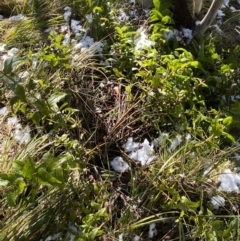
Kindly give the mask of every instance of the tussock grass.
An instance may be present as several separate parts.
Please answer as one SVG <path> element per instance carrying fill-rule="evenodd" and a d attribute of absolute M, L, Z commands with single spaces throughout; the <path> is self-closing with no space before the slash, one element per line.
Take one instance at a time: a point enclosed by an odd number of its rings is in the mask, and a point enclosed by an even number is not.
<path fill-rule="evenodd" d="M 231 80 L 220 87 L 219 81 L 230 76 L 231 68 L 238 65 L 231 59 L 225 60 L 220 59 L 213 37 L 209 37 L 200 43 L 202 52 L 191 46 L 183 46 L 178 43 L 166 43 L 157 30 L 152 37 L 160 39 L 156 48 L 143 50 L 139 54 L 134 48 L 134 36 L 129 23 L 116 23 L 105 12 L 108 8 L 105 2 L 93 1 L 92 5 L 85 1 L 34 0 L 24 1 L 20 4 L 14 1 L 0 3 L 0 9 L 6 9 L 5 14 L 21 13 L 26 17 L 18 23 L 5 19 L 0 22 L 1 40 L 9 47 L 19 47 L 21 55 L 20 64 L 11 66 L 11 62 L 0 72 L 3 83 L 1 103 L 6 105 L 24 122 L 31 126 L 33 139 L 26 144 L 20 145 L 11 135 L 5 126 L 6 116 L 0 118 L 0 220 L 0 240 L 44 240 L 51 235 L 61 232 L 65 240 L 71 223 L 81 231 L 75 235 L 79 240 L 100 241 L 107 241 L 119 240 L 119 235 L 123 234 L 124 240 L 132 240 L 136 234 L 143 240 L 239 240 L 238 210 L 233 208 L 239 204 L 237 193 L 221 192 L 218 187 L 217 179 L 225 169 L 234 170 L 235 163 L 230 161 L 240 148 L 229 145 L 228 132 L 239 116 L 231 112 L 231 103 L 228 108 L 221 107 L 222 103 L 216 106 L 207 106 L 208 92 L 214 87 L 219 95 L 231 87 Z M 96 19 L 107 24 L 100 28 L 94 21 L 90 32 L 97 28 L 101 36 L 107 34 L 104 39 L 105 47 L 103 55 L 99 55 L 94 45 L 85 51 L 75 50 L 73 45 L 62 45 L 63 36 L 54 31 L 49 34 L 43 33 L 44 28 L 65 24 L 62 14 L 66 5 L 74 6 L 73 15 L 77 17 L 93 11 L 97 12 Z M 142 167 L 122 151 L 122 145 L 128 137 L 133 136 L 135 141 L 141 142 L 144 138 L 153 139 L 167 131 L 171 133 L 161 140 L 155 150 L 156 159 L 151 165 Z M 117 173 L 111 169 L 110 162 L 115 155 L 122 156 L 132 168 L 127 173 Z M 215 210 L 211 202 L 211 198 L 218 195 L 225 198 L 225 206 Z M 170 148 L 173 138 L 180 133 L 185 141 L 174 150 Z M 149 224 L 156 224 L 157 236 L 149 238 Z M 29 74 L 24 80 L 18 76 L 25 69 Z M 183 137 L 190 132 L 192 138 L 187 141 Z M 113 35 L 109 34 L 113 28 L 119 30 Z M 6 77 L 13 78 L 15 82 L 6 81 Z M 110 62 L 106 65 L 102 64 L 101 60 Z M 103 8 L 96 8 L 98 2 Z"/>

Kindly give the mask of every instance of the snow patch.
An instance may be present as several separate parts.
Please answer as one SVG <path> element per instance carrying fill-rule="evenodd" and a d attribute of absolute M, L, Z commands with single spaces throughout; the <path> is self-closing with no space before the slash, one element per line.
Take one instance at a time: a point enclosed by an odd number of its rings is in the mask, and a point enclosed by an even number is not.
<path fill-rule="evenodd" d="M 154 223 L 150 224 L 149 229 L 149 231 L 148 238 L 152 238 L 156 236 L 158 232 L 157 233 L 156 225 L 157 224 Z"/>
<path fill-rule="evenodd" d="M 222 174 L 220 174 L 216 181 L 220 183 L 218 190 L 226 192 L 239 192 L 240 179 L 240 175 L 232 172 L 230 169 L 225 169 Z"/>
<path fill-rule="evenodd" d="M 9 20 L 17 22 L 22 20 L 26 18 L 21 14 L 18 15 L 15 15 L 10 17 Z"/>
<path fill-rule="evenodd" d="M 146 33 L 146 29 L 143 28 L 145 27 L 140 27 L 137 31 L 137 36 L 138 36 L 135 40 L 134 42 L 135 46 L 135 50 L 137 50 L 155 45 L 155 43 L 153 41 L 149 40 L 147 35 Z"/>
<path fill-rule="evenodd" d="M 211 199 L 211 202 L 214 207 L 214 209 L 218 210 L 220 208 L 218 207 L 223 207 L 225 204 L 225 199 L 222 197 L 218 195 L 217 196 L 213 196 Z"/>
<path fill-rule="evenodd" d="M 113 169 L 118 172 L 124 172 L 130 169 L 129 168 L 129 167 L 128 163 L 123 160 L 122 157 L 115 157 L 110 163 Z"/>

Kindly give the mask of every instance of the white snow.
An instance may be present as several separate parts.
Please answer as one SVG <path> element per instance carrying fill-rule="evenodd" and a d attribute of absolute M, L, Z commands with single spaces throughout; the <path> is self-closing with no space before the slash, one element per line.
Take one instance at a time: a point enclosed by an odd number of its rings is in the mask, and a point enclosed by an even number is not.
<path fill-rule="evenodd" d="M 169 139 L 169 133 L 164 132 L 157 138 L 155 138 L 152 142 L 153 146 L 155 147 L 159 147 L 162 143 L 164 140 Z"/>
<path fill-rule="evenodd" d="M 93 21 L 93 16 L 91 12 L 90 14 L 86 14 L 85 17 L 87 21 L 87 22 L 91 24 Z"/>
<path fill-rule="evenodd" d="M 24 128 L 21 127 L 23 126 L 17 126 L 19 127 L 15 129 L 14 134 L 14 139 L 20 143 L 21 144 L 27 144 L 31 139 L 30 134 L 30 130 L 29 126 L 27 126 Z"/>
<path fill-rule="evenodd" d="M 165 31 L 163 34 L 163 37 L 167 40 L 168 40 L 172 39 L 175 35 L 173 30 L 167 30 L 169 31 Z"/>
<path fill-rule="evenodd" d="M 182 141 L 182 136 L 178 135 L 173 139 L 173 140 L 169 149 L 168 149 L 170 152 L 175 150 L 182 142 L 183 140 Z"/>
<path fill-rule="evenodd" d="M 233 13 L 234 12 L 238 11 L 235 7 L 231 6 L 230 9 Z"/>
<path fill-rule="evenodd" d="M 19 49 L 14 47 L 15 48 L 12 48 L 7 52 L 8 56 L 12 57 L 13 56 L 19 52 Z"/>
<path fill-rule="evenodd" d="M 212 25 L 219 34 L 223 33 L 222 32 L 221 27 L 220 29 L 219 25 L 215 24 L 213 25 Z"/>
<path fill-rule="evenodd" d="M 191 136 L 188 132 L 185 137 L 185 139 L 188 143 L 190 141 L 192 137 Z"/>
<path fill-rule="evenodd" d="M 146 33 L 146 29 L 144 27 L 140 27 L 137 31 L 137 36 L 135 40 L 134 41 L 135 46 L 135 50 L 137 50 L 155 45 L 155 43 L 153 41 L 149 40 L 147 35 Z"/>
<path fill-rule="evenodd" d="M 218 210 L 220 208 L 218 207 L 223 207 L 225 204 L 225 199 L 222 197 L 218 195 L 217 196 L 213 196 L 211 199 L 211 202 L 214 207 L 214 209 Z"/>
<path fill-rule="evenodd" d="M 217 13 L 217 18 L 221 18 L 220 19 L 225 16 L 225 14 L 220 8 Z"/>
<path fill-rule="evenodd" d="M 157 234 L 156 224 L 154 223 L 152 223 L 151 225 L 150 223 L 149 230 L 148 238 L 152 238 L 156 236 Z"/>
<path fill-rule="evenodd" d="M 240 179 L 240 175 L 236 173 L 234 173 L 229 169 L 225 169 L 219 176 L 216 181 L 221 184 L 220 185 L 218 189 L 218 190 L 226 192 L 239 192 Z"/>
<path fill-rule="evenodd" d="M 140 236 L 136 235 L 133 239 L 132 241 L 139 241 L 140 240 Z"/>
<path fill-rule="evenodd" d="M 26 144 L 31 140 L 30 131 L 31 131 L 29 126 L 26 126 L 24 129 L 22 126 L 19 122 L 19 121 L 16 116 L 12 117 L 9 117 L 7 120 L 7 125 L 12 129 L 12 133 L 11 134 L 15 140 L 19 142 L 21 144 Z"/>
<path fill-rule="evenodd" d="M 117 18 L 119 22 L 125 22 L 129 20 L 129 16 L 127 16 L 127 15 L 121 7 L 119 10 L 119 16 Z"/>
<path fill-rule="evenodd" d="M 27 71 L 23 71 L 19 73 L 19 77 L 23 79 L 29 76 L 29 72 Z"/>
<path fill-rule="evenodd" d="M 153 144 L 150 145 L 149 141 L 146 139 L 145 139 L 142 144 L 139 145 L 139 149 L 135 150 L 134 150 L 128 154 L 129 157 L 136 161 L 140 162 L 142 166 L 149 165 L 152 161 L 156 159 L 156 156 L 152 155 L 154 153 Z"/>
<path fill-rule="evenodd" d="M 5 50 L 5 48 L 6 44 L 0 43 L 0 52 L 6 51 Z"/>
<path fill-rule="evenodd" d="M 12 57 L 16 55 L 19 51 L 19 49 L 14 47 L 15 48 L 11 48 L 11 49 L 7 51 L 7 54 L 5 54 L 0 58 L 4 61 L 10 57 Z M 2 46 L 4 52 L 4 47 L 6 46 Z"/>
<path fill-rule="evenodd" d="M 193 38 L 192 34 L 192 30 L 191 29 L 183 28 L 182 27 L 182 32 L 184 37 L 188 39 L 192 39 Z"/>
<path fill-rule="evenodd" d="M 224 0 L 223 5 L 222 3 L 222 8 L 228 6 L 229 4 L 229 0 Z"/>
<path fill-rule="evenodd" d="M 123 235 L 125 234 L 121 233 L 119 236 L 119 241 L 123 241 Z"/>
<path fill-rule="evenodd" d="M 135 142 L 133 141 L 133 137 L 130 137 L 126 140 L 128 141 L 124 144 L 123 144 L 122 148 L 123 147 L 125 152 L 128 153 L 133 151 L 137 148 L 139 148 L 140 144 L 141 143 Z"/>
<path fill-rule="evenodd" d="M 79 49 L 82 52 L 90 48 L 90 47 L 95 51 L 101 54 L 102 53 L 104 44 L 101 42 L 94 42 L 94 39 L 89 36 L 86 36 L 82 38 L 74 47 L 75 50 Z"/>
<path fill-rule="evenodd" d="M 133 141 L 133 137 L 129 137 L 131 138 L 128 138 L 126 143 L 122 146 L 125 152 L 129 154 L 127 155 L 134 160 L 140 162 L 142 166 L 150 164 L 155 158 L 156 160 L 156 156 L 153 155 L 154 151 L 154 143 L 150 144 L 148 140 L 146 139 L 142 142 L 144 143 L 135 142 Z"/>
<path fill-rule="evenodd" d="M 1 108 L 0 109 L 0 116 L 3 116 L 8 114 L 8 110 L 7 107 L 3 107 Z"/>
<path fill-rule="evenodd" d="M 118 172 L 124 172 L 128 170 L 129 170 L 129 166 L 127 162 L 124 161 L 122 157 L 117 156 L 117 157 L 114 158 L 110 163 L 113 169 Z"/>
<path fill-rule="evenodd" d="M 9 117 L 7 120 L 7 124 L 11 126 L 12 127 L 17 125 L 18 124 L 18 120 L 16 116 L 12 117 Z"/>
<path fill-rule="evenodd" d="M 15 22 L 23 20 L 25 17 L 21 14 L 17 15 L 15 15 L 10 17 L 9 20 L 13 21 L 17 21 Z"/>
<path fill-rule="evenodd" d="M 154 151 L 154 147 L 160 147 L 164 140 L 169 140 L 169 134 L 167 133 L 162 133 L 158 138 L 154 139 L 151 143 L 146 139 L 141 143 L 139 142 L 135 142 L 133 141 L 133 137 L 129 137 L 126 142 L 122 145 L 123 151 L 127 154 L 129 158 L 133 159 L 133 160 L 141 163 L 141 166 L 143 166 L 151 164 L 157 157 L 157 156 Z M 110 163 L 113 169 L 118 172 L 124 172 L 129 169 L 129 165 L 120 157 L 115 157 Z M 183 137 L 179 135 L 177 135 L 172 141 L 170 146 L 168 149 L 169 153 L 170 152 L 174 151 L 183 141 Z M 191 136 L 188 132 L 185 136 L 185 141 L 188 142 L 191 140 Z"/>
<path fill-rule="evenodd" d="M 86 32 L 86 30 L 80 25 L 80 21 L 72 19 L 71 22 L 71 28 L 72 30 L 75 34 L 81 32 Z"/>
<path fill-rule="evenodd" d="M 67 23 L 70 19 L 72 12 L 72 11 L 71 7 L 68 7 L 68 6 L 64 8 L 64 12 L 65 10 L 64 14 L 64 18 Z"/>

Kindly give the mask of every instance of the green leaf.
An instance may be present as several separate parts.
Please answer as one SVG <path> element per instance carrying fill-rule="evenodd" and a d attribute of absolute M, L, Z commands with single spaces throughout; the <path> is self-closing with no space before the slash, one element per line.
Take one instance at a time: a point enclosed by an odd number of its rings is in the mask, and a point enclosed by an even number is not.
<path fill-rule="evenodd" d="M 21 194 L 22 194 L 25 189 L 26 185 L 26 183 L 20 178 L 19 178 L 15 180 L 14 185 L 13 187 L 6 192 L 5 196 L 7 200 L 9 206 L 14 206 L 16 202 L 17 197 Z"/>
<path fill-rule="evenodd" d="M 165 16 L 162 18 L 162 22 L 165 24 L 170 24 L 171 22 L 171 18 L 169 16 Z"/>
<path fill-rule="evenodd" d="M 5 196 L 7 200 L 8 205 L 11 207 L 13 207 L 15 205 L 15 201 L 17 197 L 16 193 L 15 193 L 12 191 L 8 191 L 5 195 Z"/>
<path fill-rule="evenodd" d="M 160 9 L 160 2 L 162 1 L 158 0 L 153 0 L 154 7 L 157 9 Z"/>
<path fill-rule="evenodd" d="M 100 6 L 96 6 L 93 8 L 93 12 L 96 13 L 102 13 L 103 12 L 103 8 L 99 7 Z"/>
<path fill-rule="evenodd" d="M 6 186 L 4 185 L 6 185 L 6 181 L 8 185 L 8 183 L 13 183 L 15 181 L 16 177 L 14 174 L 1 173 L 0 176 L 0 185 Z"/>
<path fill-rule="evenodd" d="M 3 73 L 6 75 L 8 75 L 13 71 L 14 67 L 20 63 L 25 59 L 21 58 L 18 58 L 20 57 L 12 56 L 14 57 L 10 57 L 5 60 L 4 63 Z"/>
<path fill-rule="evenodd" d="M 214 119 L 211 123 L 211 130 L 214 135 L 219 136 L 223 133 L 223 128 L 219 122 L 219 121 L 218 119 Z"/>
<path fill-rule="evenodd" d="M 59 107 L 58 109 L 57 103 L 64 98 L 67 94 L 62 92 L 58 92 L 54 93 L 49 97 L 48 102 L 52 109 L 52 110 L 57 111 L 58 111 Z"/>
<path fill-rule="evenodd" d="M 27 179 L 31 179 L 35 171 L 35 164 L 31 159 L 29 156 L 25 161 L 23 167 L 21 171 L 22 176 Z"/>
<path fill-rule="evenodd" d="M 227 116 L 229 117 L 224 118 L 223 123 L 226 127 L 227 126 L 231 125 L 233 121 L 233 117 L 231 116 Z"/>
<path fill-rule="evenodd" d="M 19 99 L 20 100 L 24 102 L 27 102 L 26 98 L 25 91 L 24 87 L 20 84 L 16 84 L 18 85 L 15 85 L 15 91 L 14 89 L 15 94 Z"/>
<path fill-rule="evenodd" d="M 230 134 L 226 132 L 223 132 L 222 135 L 232 142 L 234 144 L 236 141 L 234 137 Z"/>
<path fill-rule="evenodd" d="M 40 183 L 46 185 L 58 186 L 62 184 L 62 182 L 48 173 L 44 168 L 40 167 L 38 170 L 38 174 L 39 180 Z"/>
<path fill-rule="evenodd" d="M 6 76 L 7 75 L 11 73 L 13 69 L 13 63 L 14 59 L 12 56 L 11 58 L 7 58 L 4 62 L 4 65 L 3 72 Z"/>

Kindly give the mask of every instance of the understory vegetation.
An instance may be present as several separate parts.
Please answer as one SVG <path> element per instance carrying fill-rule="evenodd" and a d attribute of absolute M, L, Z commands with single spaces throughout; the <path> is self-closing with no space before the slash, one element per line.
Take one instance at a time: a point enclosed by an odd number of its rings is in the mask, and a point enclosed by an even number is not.
<path fill-rule="evenodd" d="M 174 1 L 156 0 L 154 9 L 146 15 L 140 4 L 121 1 L 83 0 L 1 0 L 0 5 L 0 86 L 0 240 L 8 241 L 64 240 L 95 241 L 180 240 L 233 241 L 240 240 L 239 214 L 240 150 L 238 141 L 240 132 L 240 12 L 224 8 L 225 16 L 221 25 L 222 33 L 212 28 L 199 39 L 187 40 L 180 31 L 176 33 L 173 13 Z M 135 147 L 131 151 L 136 154 L 138 149 L 149 150 L 152 158 L 142 163 L 125 151 L 130 140 Z M 120 157 L 127 169 L 118 172 L 111 163 L 116 156 Z M 240 10 L 239 1 L 232 1 L 231 5 Z M 206 1 L 203 13 L 209 6 L 211 1 Z"/>

